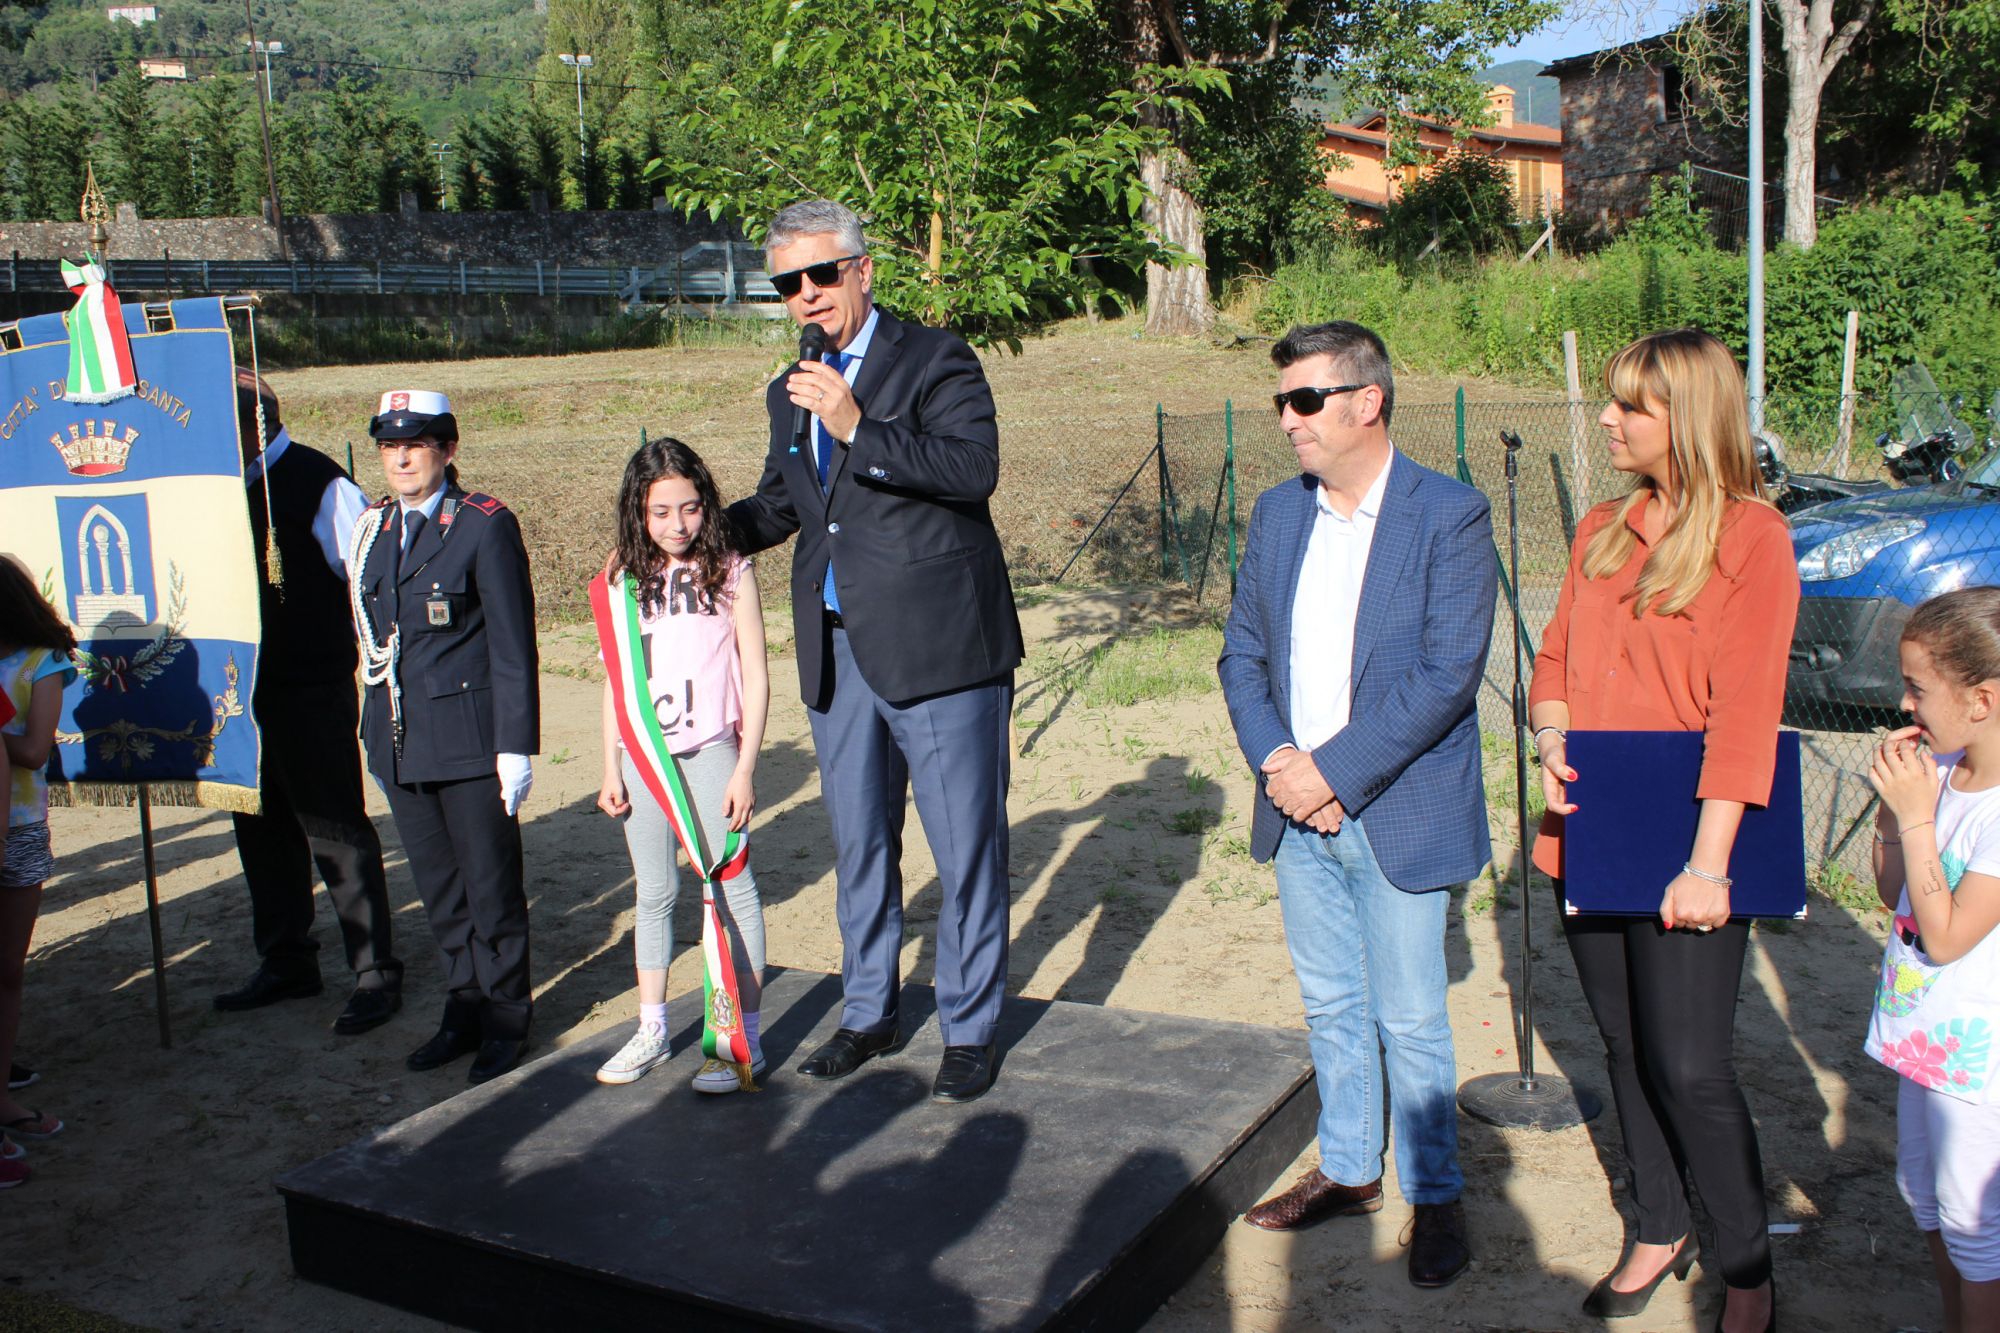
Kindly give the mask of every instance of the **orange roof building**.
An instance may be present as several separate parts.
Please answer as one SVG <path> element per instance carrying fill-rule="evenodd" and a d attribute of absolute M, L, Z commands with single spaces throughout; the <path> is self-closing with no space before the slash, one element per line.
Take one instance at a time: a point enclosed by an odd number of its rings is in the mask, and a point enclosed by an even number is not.
<path fill-rule="evenodd" d="M 1488 90 L 1487 103 L 1493 115 L 1493 125 L 1469 128 L 1421 118 L 1414 121 L 1422 162 L 1392 167 L 1388 163 L 1389 128 L 1386 114 L 1374 111 L 1349 123 L 1326 124 L 1318 147 L 1330 159 L 1324 185 L 1363 216 L 1381 211 L 1450 151 L 1457 149 L 1486 152 L 1505 164 L 1514 180 L 1516 209 L 1523 218 L 1551 215 L 1563 207 L 1561 131 L 1514 119 L 1515 90 L 1502 84 Z"/>

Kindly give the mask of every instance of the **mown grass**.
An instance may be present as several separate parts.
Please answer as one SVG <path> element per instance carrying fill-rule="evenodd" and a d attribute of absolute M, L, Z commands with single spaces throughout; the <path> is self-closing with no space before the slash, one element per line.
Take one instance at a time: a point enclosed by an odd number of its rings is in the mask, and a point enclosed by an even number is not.
<path fill-rule="evenodd" d="M 1184 629 L 1156 628 L 1142 634 L 1127 635 L 1086 656 L 1085 673 L 1080 682 L 1079 699 L 1087 707 L 1128 706 L 1144 701 L 1182 699 L 1210 693 L 1219 689 L 1215 666 L 1222 644 L 1222 632 L 1218 626 L 1200 626 Z"/>

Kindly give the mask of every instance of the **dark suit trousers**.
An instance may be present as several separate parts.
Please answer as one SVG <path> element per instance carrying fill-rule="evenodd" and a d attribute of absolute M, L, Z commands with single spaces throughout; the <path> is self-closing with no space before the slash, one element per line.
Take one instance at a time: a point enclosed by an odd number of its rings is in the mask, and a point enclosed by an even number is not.
<path fill-rule="evenodd" d="M 357 741 L 358 702 L 352 681 L 336 685 L 274 688 L 255 710 L 263 742 L 262 815 L 234 815 L 237 846 L 252 899 L 254 943 L 261 958 L 278 970 L 315 967 L 313 872 L 316 863 L 340 926 L 348 964 L 364 989 L 400 986 L 402 968 L 391 949 L 391 915 L 379 837 L 365 810 Z"/>
<path fill-rule="evenodd" d="M 1692 1224 L 1681 1175 L 1684 1164 L 1715 1224 L 1720 1271 L 1729 1286 L 1760 1286 L 1771 1274 L 1764 1181 L 1756 1129 L 1737 1080 L 1733 1059 L 1734 1017 L 1750 925 L 1736 919 L 1708 934 L 1666 930 L 1657 919 L 1560 915 L 1581 982 L 1606 1046 L 1607 1066 L 1632 1175 L 1632 1196 L 1641 1243 L 1669 1244 L 1686 1234 Z"/>
<path fill-rule="evenodd" d="M 526 1037 L 532 1010 L 528 914 L 524 891 L 522 849 L 518 820 L 502 809 L 496 775 L 443 783 L 383 784 L 439 949 L 447 989 L 446 1026 L 467 1027 L 476 1021 L 487 1039 Z"/>
<path fill-rule="evenodd" d="M 835 847 L 838 922 L 843 940 L 843 1027 L 876 1033 L 896 1025 L 903 929 L 902 829 L 911 788 L 941 882 L 935 986 L 940 1024 L 946 1045 L 983 1045 L 994 1039 L 1007 977 L 1009 910 L 1007 793 L 1010 763 L 1008 723 L 1013 691 L 1011 677 L 910 703 L 894 705 L 878 697 L 857 670 L 845 630 L 832 630 L 829 659 L 834 679 L 828 708 L 808 710 Z"/>

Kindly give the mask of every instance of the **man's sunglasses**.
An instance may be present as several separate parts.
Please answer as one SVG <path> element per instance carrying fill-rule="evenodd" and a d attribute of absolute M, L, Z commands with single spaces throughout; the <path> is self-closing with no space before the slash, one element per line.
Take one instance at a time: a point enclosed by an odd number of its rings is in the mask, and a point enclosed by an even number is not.
<path fill-rule="evenodd" d="M 1347 384 L 1333 387 L 1304 387 L 1274 394 L 1272 399 L 1280 416 L 1288 405 L 1300 416 L 1312 416 L 1320 412 L 1328 398 L 1339 394 L 1361 390 L 1373 386 L 1366 384 Z"/>
<path fill-rule="evenodd" d="M 809 278 L 817 288 L 837 287 L 842 282 L 842 266 L 864 257 L 859 255 L 851 255 L 839 259 L 826 261 L 771 275 L 769 281 L 782 299 L 791 299 L 799 294 L 804 279 Z"/>

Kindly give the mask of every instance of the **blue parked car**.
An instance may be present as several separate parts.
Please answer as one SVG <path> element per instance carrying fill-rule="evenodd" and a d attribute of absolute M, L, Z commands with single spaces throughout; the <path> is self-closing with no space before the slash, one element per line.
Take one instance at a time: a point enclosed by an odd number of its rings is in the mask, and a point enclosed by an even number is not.
<path fill-rule="evenodd" d="M 1974 449 L 1964 475 L 1940 484 L 1884 490 L 1810 506 L 1789 515 L 1803 593 L 1788 669 L 1785 722 L 1805 729 L 1858 731 L 1895 723 L 1903 690 L 1898 653 L 1900 633 L 1913 607 L 1930 597 L 1968 585 L 2000 584 L 2000 448 L 1991 434 L 1982 455 Z M 1987 413 L 2000 429 L 2000 393 Z"/>

